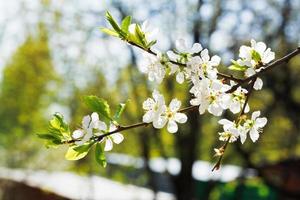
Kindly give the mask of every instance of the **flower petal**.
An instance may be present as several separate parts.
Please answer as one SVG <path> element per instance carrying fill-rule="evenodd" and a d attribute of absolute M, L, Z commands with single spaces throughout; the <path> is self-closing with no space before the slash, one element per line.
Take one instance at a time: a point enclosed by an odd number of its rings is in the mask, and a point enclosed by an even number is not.
<path fill-rule="evenodd" d="M 113 143 L 111 139 L 109 138 L 111 137 L 107 137 L 105 141 L 105 144 L 104 151 L 108 151 L 112 150 L 113 146 Z"/>
<path fill-rule="evenodd" d="M 154 100 L 151 98 L 149 98 L 143 102 L 143 109 L 146 110 L 152 110 L 154 108 L 155 104 Z"/>
<path fill-rule="evenodd" d="M 154 119 L 155 115 L 155 112 L 151 110 L 147 112 L 143 115 L 143 122 L 147 123 L 151 123 Z"/>
<path fill-rule="evenodd" d="M 230 110 L 233 114 L 238 114 L 236 113 L 240 112 L 241 108 L 241 106 L 239 102 L 237 101 L 235 101 L 231 103 L 229 108 Z"/>
<path fill-rule="evenodd" d="M 93 128 L 100 130 L 106 130 L 107 128 L 106 124 L 104 122 L 100 121 L 95 121 L 97 122 L 93 122 Z"/>
<path fill-rule="evenodd" d="M 255 74 L 256 73 L 254 69 L 253 68 L 249 68 L 245 71 L 245 75 L 248 77 Z"/>
<path fill-rule="evenodd" d="M 255 50 L 261 55 L 263 55 L 263 54 L 266 49 L 266 44 L 262 42 L 258 42 L 255 46 Z"/>
<path fill-rule="evenodd" d="M 250 107 L 248 103 L 247 104 L 245 108 L 245 111 L 243 112 L 248 113 L 250 111 Z"/>
<path fill-rule="evenodd" d="M 181 123 L 185 123 L 187 121 L 187 117 L 186 114 L 182 113 L 175 113 L 175 114 L 174 118 L 176 122 Z"/>
<path fill-rule="evenodd" d="M 214 104 L 209 105 L 208 110 L 210 113 L 216 116 L 221 116 L 221 115 L 223 111 L 222 107 L 217 104 L 214 103 Z"/>
<path fill-rule="evenodd" d="M 262 128 L 267 124 L 267 118 L 263 117 L 264 118 L 257 118 L 255 123 L 257 127 Z"/>
<path fill-rule="evenodd" d="M 91 117 L 88 115 L 87 115 L 83 117 L 82 124 L 83 129 L 88 129 L 89 125 L 90 125 Z"/>
<path fill-rule="evenodd" d="M 157 118 L 153 120 L 153 127 L 159 129 L 163 128 L 167 122 L 167 119 L 164 117 L 161 116 L 157 117 Z"/>
<path fill-rule="evenodd" d="M 260 111 L 256 111 L 252 113 L 251 119 L 254 120 L 258 117 L 260 116 Z"/>
<path fill-rule="evenodd" d="M 245 132 L 240 132 L 240 138 L 242 145 L 244 143 L 247 137 L 247 133 Z"/>
<path fill-rule="evenodd" d="M 112 132 L 110 131 L 115 131 L 117 128 L 115 124 L 111 123 L 110 122 L 110 126 L 109 131 Z"/>
<path fill-rule="evenodd" d="M 184 73 L 182 72 L 178 72 L 180 73 L 177 73 L 176 77 L 176 81 L 180 84 L 182 84 L 184 81 Z"/>
<path fill-rule="evenodd" d="M 96 121 L 100 120 L 99 119 L 99 117 L 98 113 L 94 112 L 91 114 L 91 118 L 93 122 Z"/>
<path fill-rule="evenodd" d="M 256 90 L 261 90 L 263 86 L 263 82 L 262 79 L 258 78 L 257 78 L 254 84 L 253 88 Z"/>
<path fill-rule="evenodd" d="M 218 66 L 220 64 L 221 58 L 218 56 L 216 55 L 211 58 L 211 62 L 210 62 L 212 66 Z"/>
<path fill-rule="evenodd" d="M 242 58 L 247 59 L 247 60 L 251 58 L 251 48 L 247 46 L 244 45 L 240 47 L 239 52 L 239 57 Z"/>
<path fill-rule="evenodd" d="M 111 135 L 111 137 L 114 143 L 119 144 L 124 140 L 124 136 L 120 133 L 115 133 Z"/>
<path fill-rule="evenodd" d="M 202 49 L 202 47 L 200 43 L 194 43 L 189 53 L 193 54 L 196 53 L 200 52 Z"/>
<path fill-rule="evenodd" d="M 181 38 L 177 40 L 176 39 L 175 44 L 176 48 L 179 52 L 183 53 L 187 53 L 187 48 L 186 43 L 184 39 Z"/>
<path fill-rule="evenodd" d="M 179 56 L 172 51 L 167 51 L 167 55 L 169 59 L 175 61 L 179 59 Z"/>
<path fill-rule="evenodd" d="M 203 49 L 205 50 L 201 51 L 201 58 L 203 61 L 204 62 L 208 62 L 210 58 L 208 51 L 208 49 Z"/>
<path fill-rule="evenodd" d="M 84 133 L 82 130 L 75 130 L 72 134 L 72 138 L 74 139 L 78 139 L 82 137 L 83 137 Z"/>
<path fill-rule="evenodd" d="M 170 110 L 173 112 L 177 112 L 179 109 L 181 105 L 181 101 L 177 100 L 179 99 L 174 98 L 174 100 L 173 98 L 169 105 Z"/>
<path fill-rule="evenodd" d="M 173 120 L 169 120 L 167 127 L 168 132 L 173 133 L 177 132 L 178 131 L 178 127 L 177 123 Z"/>
<path fill-rule="evenodd" d="M 251 129 L 249 134 L 252 141 L 254 142 L 258 140 L 259 136 L 259 132 L 255 129 Z"/>

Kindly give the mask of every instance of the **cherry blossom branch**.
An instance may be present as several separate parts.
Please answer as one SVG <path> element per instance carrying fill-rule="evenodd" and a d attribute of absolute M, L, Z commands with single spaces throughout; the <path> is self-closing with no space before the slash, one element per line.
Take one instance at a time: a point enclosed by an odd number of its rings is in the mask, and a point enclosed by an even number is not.
<path fill-rule="evenodd" d="M 300 47 L 297 48 L 297 49 L 285 56 L 269 64 L 261 67 L 264 67 L 261 71 L 255 74 L 244 79 L 239 79 L 240 81 L 239 83 L 231 87 L 226 93 L 230 93 L 234 92 L 237 88 L 247 82 L 251 81 L 249 85 L 250 85 L 250 88 L 245 101 L 242 111 L 240 115 L 241 116 L 243 115 L 250 95 L 253 89 L 253 87 L 255 80 L 265 72 L 283 63 L 286 63 L 292 58 L 299 54 L 300 54 Z M 104 137 L 111 135 L 115 133 L 120 132 L 131 129 L 143 126 L 147 126 L 151 123 L 140 122 L 132 125 L 125 126 L 121 126 L 119 125 L 116 130 L 109 132 L 106 133 L 102 135 L 94 137 L 93 139 L 97 141 L 101 141 Z M 185 113 L 196 110 L 200 106 L 188 106 L 190 107 L 183 108 L 178 111 L 184 113 Z M 144 50 L 145 51 L 153 55 L 158 55 L 149 49 L 145 49 L 131 42 L 127 42 L 130 44 Z M 63 143 L 67 144 L 71 144 L 79 140 L 70 140 Z M 178 63 L 181 64 L 182 66 L 182 63 Z"/>
<path fill-rule="evenodd" d="M 218 72 L 217 75 L 222 78 L 229 80 L 235 81 L 235 82 L 239 83 L 243 81 L 243 79 L 236 78 L 231 75 L 228 75 Z M 127 41 L 127 43 L 140 49 L 144 50 L 146 52 L 155 56 L 157 56 L 157 53 L 153 52 L 150 48 L 146 49 L 130 41 Z M 185 68 L 186 64 L 178 62 L 171 60 L 169 60 L 169 62 L 176 65 L 183 66 L 184 66 Z"/>
<path fill-rule="evenodd" d="M 113 131 L 108 132 L 102 135 L 93 137 L 94 140 L 99 142 L 100 141 L 105 137 L 106 137 L 115 133 L 120 132 L 131 129 L 144 126 L 145 127 L 152 123 L 139 122 L 139 123 L 134 124 L 126 126 L 122 126 L 120 125 L 116 127 L 118 128 Z M 190 106 L 179 110 L 178 112 L 185 113 L 198 109 L 198 106 Z M 69 140 L 64 142 L 64 144 L 71 144 L 77 141 L 81 141 L 80 140 L 76 140 L 72 139 L 74 140 Z"/>
<path fill-rule="evenodd" d="M 249 90 L 247 94 L 246 93 L 246 98 L 241 111 L 239 115 L 238 119 L 242 117 L 245 113 L 245 110 L 248 102 L 250 98 L 250 96 L 252 93 L 255 81 L 256 81 L 257 77 L 254 80 L 253 79 L 249 85 Z M 223 154 L 220 155 L 218 160 L 217 162 L 212 169 L 212 171 L 217 170 L 219 169 L 224 155 L 225 153 L 225 151 L 227 147 L 231 137 L 229 137 L 226 141 L 226 142 L 220 149 L 219 147 L 219 151 Z"/>
<path fill-rule="evenodd" d="M 292 52 L 281 58 L 269 64 L 263 65 L 261 70 L 258 72 L 246 78 L 241 80 L 238 84 L 234 85 L 232 88 L 227 91 L 227 93 L 230 93 L 234 91 L 240 86 L 241 86 L 246 83 L 257 78 L 258 77 L 262 74 L 274 68 L 275 67 L 280 65 L 284 63 L 288 63 L 289 60 L 299 54 L 300 54 L 300 46 Z"/>

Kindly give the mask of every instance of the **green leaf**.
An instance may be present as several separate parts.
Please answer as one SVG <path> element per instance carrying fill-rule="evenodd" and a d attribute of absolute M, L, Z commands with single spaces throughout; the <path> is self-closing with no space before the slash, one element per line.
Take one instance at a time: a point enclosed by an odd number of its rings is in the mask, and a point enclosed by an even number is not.
<path fill-rule="evenodd" d="M 110 108 L 108 102 L 103 99 L 93 95 L 91 96 L 85 96 L 84 99 L 85 104 L 93 111 L 97 112 L 100 115 L 109 120 L 113 120 L 112 119 L 110 115 Z"/>
<path fill-rule="evenodd" d="M 157 43 L 157 40 L 154 40 L 150 42 L 147 44 L 147 49 L 148 49 Z"/>
<path fill-rule="evenodd" d="M 243 66 L 239 65 L 237 61 L 233 60 L 230 61 L 234 64 L 232 66 L 231 64 L 228 68 L 231 70 L 238 71 L 244 71 L 249 68 L 247 66 Z"/>
<path fill-rule="evenodd" d="M 228 67 L 230 70 L 239 71 L 244 71 L 248 68 L 245 66 L 235 65 L 231 65 Z"/>
<path fill-rule="evenodd" d="M 256 62 L 260 62 L 261 61 L 261 57 L 259 53 L 257 51 L 253 50 L 251 52 L 252 59 Z"/>
<path fill-rule="evenodd" d="M 61 144 L 62 144 L 62 142 L 60 138 L 56 135 L 54 134 L 46 133 L 44 134 L 37 134 L 38 137 L 42 139 L 46 140 L 45 145 L 48 148 L 52 147 L 54 148 Z"/>
<path fill-rule="evenodd" d="M 80 146 L 70 146 L 66 154 L 65 153 L 65 158 L 68 160 L 78 160 L 84 158 L 88 153 L 91 147 L 94 143 L 90 143 L 88 144 L 84 144 Z"/>
<path fill-rule="evenodd" d="M 146 48 L 147 45 L 145 44 L 147 43 L 146 40 L 145 35 L 142 31 L 139 25 L 137 24 L 135 28 L 135 32 L 136 38 L 137 38 L 139 43 L 143 45 L 141 46 Z"/>
<path fill-rule="evenodd" d="M 131 16 L 129 16 L 125 17 L 122 21 L 121 28 L 125 33 L 128 33 L 128 29 L 130 24 L 131 24 Z"/>
<path fill-rule="evenodd" d="M 98 143 L 96 144 L 95 153 L 95 158 L 98 163 L 99 164 L 103 167 L 106 167 L 107 164 L 105 154 L 103 148 L 100 143 Z"/>
<path fill-rule="evenodd" d="M 62 115 L 58 113 L 57 113 L 55 114 L 54 114 L 52 119 L 50 120 L 48 129 L 48 133 L 38 134 L 36 135 L 40 138 L 46 140 L 46 147 L 55 147 L 58 145 L 63 143 L 63 141 L 70 140 L 72 139 L 68 124 L 65 122 Z"/>
<path fill-rule="evenodd" d="M 60 138 L 56 135 L 50 133 L 46 133 L 44 134 L 37 134 L 38 137 L 42 139 L 51 140 L 60 140 Z"/>
<path fill-rule="evenodd" d="M 126 106 L 128 102 L 128 100 L 124 103 L 120 103 L 117 108 L 117 109 L 113 118 L 114 120 L 118 120 L 125 109 Z"/>
<path fill-rule="evenodd" d="M 121 30 L 121 29 L 118 24 L 109 12 L 107 10 L 106 14 L 106 18 L 111 25 L 118 34 Z"/>
<path fill-rule="evenodd" d="M 116 36 L 114 37 L 119 37 L 119 35 L 116 31 L 106 28 L 100 28 L 101 31 L 109 35 Z"/>
<path fill-rule="evenodd" d="M 127 34 L 120 28 L 118 24 L 109 12 L 107 10 L 106 14 L 106 18 L 111 25 L 115 31 L 117 34 L 118 32 L 118 37 L 123 38 L 121 39 L 125 39 L 127 36 Z"/>

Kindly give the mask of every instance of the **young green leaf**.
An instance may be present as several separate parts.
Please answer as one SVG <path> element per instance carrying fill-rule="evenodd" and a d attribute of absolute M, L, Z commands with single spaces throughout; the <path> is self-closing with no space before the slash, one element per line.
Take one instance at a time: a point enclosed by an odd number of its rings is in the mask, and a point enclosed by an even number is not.
<path fill-rule="evenodd" d="M 138 40 L 138 41 L 141 45 L 142 47 L 146 48 L 147 45 L 146 42 L 147 44 L 146 40 L 145 35 L 142 31 L 139 25 L 137 24 L 135 27 L 135 35 Z"/>
<path fill-rule="evenodd" d="M 106 14 L 106 18 L 111 25 L 114 29 L 115 31 L 119 33 L 121 30 L 121 29 L 118 24 L 109 12 L 107 10 Z"/>
<path fill-rule="evenodd" d="M 249 68 L 247 66 L 243 66 L 239 65 L 237 61 L 233 60 L 230 61 L 234 64 L 232 66 L 231 64 L 228 68 L 231 70 L 238 71 L 244 71 Z"/>
<path fill-rule="evenodd" d="M 106 18 L 113 28 L 118 35 L 118 37 L 122 38 L 120 39 L 125 39 L 127 36 L 127 34 L 123 31 L 115 20 L 109 12 L 107 10 L 106 14 Z"/>
<path fill-rule="evenodd" d="M 122 21 L 121 28 L 125 33 L 128 33 L 128 29 L 130 24 L 131 24 L 131 16 L 129 16 L 125 17 Z"/>
<path fill-rule="evenodd" d="M 50 120 L 50 128 L 58 130 L 63 136 L 68 138 L 69 136 L 70 138 L 70 132 L 68 124 L 65 122 L 63 116 L 59 113 L 55 113 L 52 120 Z"/>
<path fill-rule="evenodd" d="M 62 144 L 61 138 L 57 135 L 49 133 L 44 133 L 46 134 L 37 134 L 38 137 L 42 139 L 46 140 L 45 145 L 48 148 L 52 147 L 54 148 L 61 144 Z"/>
<path fill-rule="evenodd" d="M 244 71 L 248 68 L 245 66 L 235 65 L 231 65 L 228 67 L 230 70 L 239 71 Z"/>
<path fill-rule="evenodd" d="M 98 163 L 99 164 L 103 167 L 106 167 L 107 164 L 105 154 L 103 148 L 100 143 L 98 143 L 96 144 L 95 153 L 95 158 Z"/>
<path fill-rule="evenodd" d="M 109 35 L 111 35 L 115 37 L 119 37 L 119 35 L 116 31 L 106 28 L 100 28 L 101 31 Z"/>
<path fill-rule="evenodd" d="M 37 134 L 38 137 L 42 139 L 46 140 L 46 147 L 55 147 L 58 145 L 64 143 L 62 142 L 68 140 L 72 139 L 68 124 L 65 122 L 62 115 L 58 113 L 56 113 L 51 120 L 50 120 L 48 129 L 48 133 L 41 134 Z"/>
<path fill-rule="evenodd" d="M 65 153 L 65 158 L 68 160 L 78 160 L 84 158 L 88 153 L 91 147 L 94 143 L 90 143 L 88 144 L 84 144 L 80 146 L 70 146 L 66 154 Z"/>
<path fill-rule="evenodd" d="M 98 114 L 102 116 L 108 120 L 112 120 L 112 119 L 110 115 L 110 108 L 108 102 L 101 98 L 96 97 L 98 96 L 85 96 L 84 99 L 85 104 L 93 111 L 98 113 Z"/>
<path fill-rule="evenodd" d="M 257 51 L 253 50 L 251 52 L 252 59 L 256 62 L 260 62 L 261 61 L 261 57 L 259 53 Z"/>
<path fill-rule="evenodd" d="M 126 106 L 128 102 L 128 100 L 124 103 L 120 103 L 117 108 L 117 109 L 113 118 L 114 120 L 118 120 L 125 109 Z"/>
<path fill-rule="evenodd" d="M 147 49 L 151 48 L 151 47 L 157 43 L 157 40 L 154 40 L 150 42 L 147 44 Z"/>

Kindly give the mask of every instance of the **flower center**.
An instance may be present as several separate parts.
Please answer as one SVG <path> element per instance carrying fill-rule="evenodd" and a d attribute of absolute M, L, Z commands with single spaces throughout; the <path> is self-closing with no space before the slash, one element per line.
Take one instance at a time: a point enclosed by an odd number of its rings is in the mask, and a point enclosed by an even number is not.
<path fill-rule="evenodd" d="M 169 109 L 166 113 L 166 115 L 168 119 L 172 118 L 174 114 L 173 115 L 173 111 L 172 113 Z"/>

